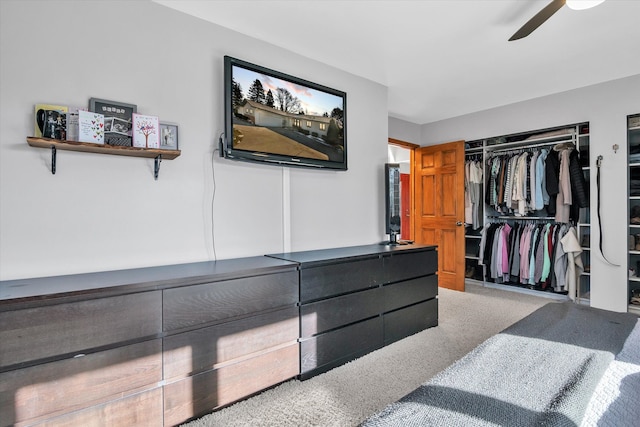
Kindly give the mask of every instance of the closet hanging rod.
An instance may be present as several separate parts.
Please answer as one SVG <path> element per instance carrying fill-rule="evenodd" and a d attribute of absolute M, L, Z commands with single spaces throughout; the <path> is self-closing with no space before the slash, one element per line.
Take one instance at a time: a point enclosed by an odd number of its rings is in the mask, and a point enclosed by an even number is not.
<path fill-rule="evenodd" d="M 525 148 L 553 145 L 563 142 L 571 142 L 575 143 L 576 141 L 575 133 L 560 136 L 556 136 L 552 138 L 543 138 L 547 141 L 534 144 L 527 143 L 532 142 L 543 140 L 544 139 L 539 139 L 531 141 L 524 140 L 491 145 L 485 146 L 486 150 L 494 152 L 499 150 L 493 150 L 492 147 L 500 148 L 505 147 L 515 147 L 510 149 Z M 553 139 L 552 141 L 549 139 Z"/>
<path fill-rule="evenodd" d="M 522 217 L 516 216 L 487 216 L 488 219 L 512 220 L 526 221 L 529 220 L 543 220 L 547 221 L 556 219 L 554 218 L 556 217 L 540 216 L 520 216 Z"/>
<path fill-rule="evenodd" d="M 571 142 L 575 144 L 575 139 L 571 138 L 573 139 L 567 140 L 559 140 L 551 142 L 527 145 L 519 141 L 520 146 L 516 146 L 511 148 L 501 149 L 492 150 L 488 148 L 487 149 L 488 154 L 507 152 L 511 152 L 519 150 L 524 150 L 538 147 L 551 146 L 556 145 L 560 143 L 567 142 Z M 504 143 L 500 145 L 505 145 Z"/>

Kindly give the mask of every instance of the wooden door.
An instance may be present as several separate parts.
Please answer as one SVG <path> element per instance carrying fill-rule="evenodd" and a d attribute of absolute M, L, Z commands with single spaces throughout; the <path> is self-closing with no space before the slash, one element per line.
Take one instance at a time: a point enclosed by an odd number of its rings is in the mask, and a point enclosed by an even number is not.
<path fill-rule="evenodd" d="M 411 200 L 410 195 L 411 193 L 410 174 L 400 174 L 400 186 L 401 196 L 400 200 L 401 214 L 401 239 L 406 240 L 411 240 L 410 228 L 411 216 Z"/>
<path fill-rule="evenodd" d="M 415 239 L 417 243 L 438 245 L 438 268 L 439 286 L 460 291 L 465 290 L 464 275 L 465 260 L 464 221 L 464 140 L 445 144 L 418 148 L 415 152 L 414 163 L 415 212 L 414 219 Z"/>

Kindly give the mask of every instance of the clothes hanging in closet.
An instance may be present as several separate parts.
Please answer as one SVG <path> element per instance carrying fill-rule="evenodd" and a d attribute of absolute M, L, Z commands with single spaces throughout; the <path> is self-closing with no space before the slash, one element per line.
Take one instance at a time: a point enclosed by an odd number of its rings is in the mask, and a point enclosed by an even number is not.
<path fill-rule="evenodd" d="M 589 206 L 588 189 L 581 167 L 578 152 L 573 144 L 568 142 L 555 145 L 552 149 L 524 150 L 520 149 L 508 152 L 491 154 L 486 163 L 485 191 L 485 203 L 503 215 L 526 216 L 543 209 L 559 223 L 579 222 L 579 208 Z"/>
<path fill-rule="evenodd" d="M 465 223 L 471 225 L 473 230 L 477 230 L 483 226 L 482 216 L 483 206 L 482 195 L 483 175 L 482 162 L 475 160 L 467 160 L 465 163 Z"/>
<path fill-rule="evenodd" d="M 499 283 L 506 283 L 510 282 L 545 290 L 552 289 L 557 292 L 567 292 L 573 300 L 579 283 L 579 277 L 583 270 L 581 255 L 582 250 L 578 241 L 575 227 L 565 224 L 543 224 L 521 223 L 516 221 L 512 226 L 506 223 L 491 223 L 483 231 L 480 244 L 480 263 L 486 266 L 486 279 Z"/>
<path fill-rule="evenodd" d="M 573 143 L 568 142 L 555 145 L 549 152 L 546 160 L 545 167 L 546 186 L 550 199 L 547 209 L 548 215 L 555 216 L 556 222 L 579 222 L 579 208 L 589 207 L 588 187 L 582 171 L 578 152 Z"/>

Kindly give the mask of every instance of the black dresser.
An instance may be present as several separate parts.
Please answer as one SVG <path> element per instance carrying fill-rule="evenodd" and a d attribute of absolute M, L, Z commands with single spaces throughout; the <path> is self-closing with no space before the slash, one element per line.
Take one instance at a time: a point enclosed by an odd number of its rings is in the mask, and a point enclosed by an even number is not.
<path fill-rule="evenodd" d="M 438 324 L 438 279 L 437 273 L 438 254 L 435 246 L 405 245 L 400 246 L 366 245 L 353 247 L 275 254 L 268 256 L 297 263 L 299 267 L 300 321 L 300 378 L 307 379 L 410 335 Z"/>

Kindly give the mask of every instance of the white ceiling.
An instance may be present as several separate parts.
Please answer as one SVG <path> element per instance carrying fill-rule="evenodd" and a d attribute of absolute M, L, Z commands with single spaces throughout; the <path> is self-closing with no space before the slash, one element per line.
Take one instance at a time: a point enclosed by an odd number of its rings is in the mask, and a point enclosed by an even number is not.
<path fill-rule="evenodd" d="M 551 0 L 395 0 L 391 1 L 377 0 L 155 0 L 161 4 L 245 34 L 387 86 L 389 116 L 422 124 L 633 75 L 640 74 L 640 0 L 608 0 L 594 9 L 575 11 L 565 6 L 529 36 L 521 40 L 508 42 L 510 36 Z"/>

